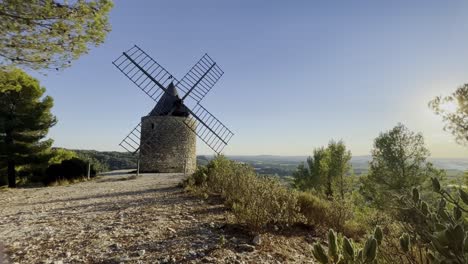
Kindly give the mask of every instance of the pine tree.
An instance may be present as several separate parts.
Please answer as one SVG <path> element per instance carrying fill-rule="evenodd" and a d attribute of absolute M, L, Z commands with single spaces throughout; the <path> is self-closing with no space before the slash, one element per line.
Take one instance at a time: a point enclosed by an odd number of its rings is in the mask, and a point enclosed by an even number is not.
<path fill-rule="evenodd" d="M 9 187 L 16 187 L 16 168 L 21 165 L 39 163 L 47 159 L 48 151 L 52 143 L 52 139 L 44 140 L 49 128 L 56 124 L 56 120 L 50 111 L 53 105 L 53 99 L 49 96 L 43 97 L 45 89 L 39 85 L 38 81 L 21 70 L 12 68 L 0 68 L 0 167 L 7 167 L 8 181 Z"/>
<path fill-rule="evenodd" d="M 360 192 L 365 197 L 373 202 L 377 207 L 386 208 L 395 202 L 395 198 L 408 192 L 414 187 L 422 185 L 427 178 L 439 176 L 440 172 L 426 159 L 429 157 L 429 151 L 425 146 L 422 134 L 413 132 L 401 124 L 399 124 L 392 129 L 379 135 L 375 140 L 372 152 L 372 159 L 370 163 L 369 174 L 365 177 L 361 178 L 362 184 Z"/>
<path fill-rule="evenodd" d="M 1 0 L 0 5 L 0 65 L 15 65 L 35 69 L 56 69 L 69 66 L 71 61 L 76 59 L 89 51 L 90 46 L 97 46 L 103 43 L 110 28 L 108 16 L 113 4 L 111 0 L 62 1 L 52 0 Z"/>

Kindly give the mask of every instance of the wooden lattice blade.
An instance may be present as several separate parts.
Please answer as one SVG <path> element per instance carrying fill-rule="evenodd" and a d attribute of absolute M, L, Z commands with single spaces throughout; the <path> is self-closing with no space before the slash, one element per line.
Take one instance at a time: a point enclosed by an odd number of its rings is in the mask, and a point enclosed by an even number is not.
<path fill-rule="evenodd" d="M 176 83 L 176 87 L 180 90 L 185 92 L 183 98 L 187 97 L 193 99 L 197 104 L 201 101 L 217 82 L 221 77 L 224 73 L 218 65 L 211 58 L 208 54 L 205 54 L 190 70 L 180 81 Z"/>

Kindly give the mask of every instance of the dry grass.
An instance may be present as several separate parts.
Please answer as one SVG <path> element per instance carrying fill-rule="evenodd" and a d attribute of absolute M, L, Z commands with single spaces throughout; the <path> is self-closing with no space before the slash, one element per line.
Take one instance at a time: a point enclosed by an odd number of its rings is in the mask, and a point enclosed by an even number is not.
<path fill-rule="evenodd" d="M 227 207 L 231 208 L 238 222 L 247 226 L 252 229 L 257 231 L 263 228 L 269 224 L 273 224 L 281 226 L 291 225 L 297 222 L 300 216 L 295 193 L 290 190 L 285 186 L 276 178 L 257 176 L 252 167 L 231 161 L 222 156 L 218 156 L 205 167 L 200 168 L 197 172 L 186 180 L 186 187 L 199 196 L 213 194 L 220 195 Z"/>

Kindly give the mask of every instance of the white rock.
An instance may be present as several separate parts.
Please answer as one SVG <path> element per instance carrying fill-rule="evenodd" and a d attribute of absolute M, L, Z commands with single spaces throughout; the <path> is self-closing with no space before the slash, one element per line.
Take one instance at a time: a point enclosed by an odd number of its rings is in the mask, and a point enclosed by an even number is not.
<path fill-rule="evenodd" d="M 255 245 L 260 245 L 262 241 L 261 242 L 261 238 L 260 235 L 257 235 L 253 238 L 252 243 Z"/>

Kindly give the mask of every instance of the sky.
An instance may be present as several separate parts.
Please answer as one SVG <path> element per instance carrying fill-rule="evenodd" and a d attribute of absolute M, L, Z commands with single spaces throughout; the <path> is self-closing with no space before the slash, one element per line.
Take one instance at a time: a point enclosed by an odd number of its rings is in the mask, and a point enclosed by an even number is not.
<path fill-rule="evenodd" d="M 34 74 L 55 100 L 53 112 L 58 117 L 58 124 L 50 130 L 49 136 L 55 140 L 54 146 L 77 149 L 113 150 L 124 151 L 118 145 L 123 138 L 155 104 L 111 64 L 122 52 L 137 44 L 175 76 L 180 79 L 206 51 L 226 73 L 201 103 L 236 134 L 223 152 L 229 155 L 310 155 L 314 148 L 326 145 L 332 139 L 343 140 L 354 155 L 369 155 L 376 137 L 401 122 L 413 131 L 422 133 L 433 157 L 468 157 L 468 147 L 456 145 L 450 133 L 443 131 L 442 119 L 431 112 L 427 105 L 434 96 L 450 94 L 459 86 L 468 82 L 468 1 L 281 1 L 220 1 L 214 0 L 192 1 L 131 1 L 117 0 L 109 17 L 112 28 L 104 44 L 91 50 L 63 71 Z M 197 154 L 213 154 L 200 140 L 197 147 Z"/>

